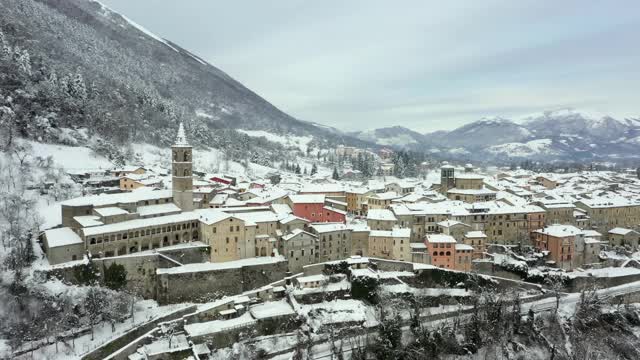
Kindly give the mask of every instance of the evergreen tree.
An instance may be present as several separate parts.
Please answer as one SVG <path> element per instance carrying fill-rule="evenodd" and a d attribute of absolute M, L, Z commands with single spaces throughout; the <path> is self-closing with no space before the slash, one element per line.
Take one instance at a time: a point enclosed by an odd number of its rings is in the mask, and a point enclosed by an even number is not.
<path fill-rule="evenodd" d="M 313 163 L 312 166 L 311 170 L 310 175 L 315 175 L 317 173 L 318 169 L 316 163 Z"/>
<path fill-rule="evenodd" d="M 332 179 L 337 180 L 339 180 L 340 179 L 338 171 L 336 167 L 334 167 L 332 177 Z"/>
<path fill-rule="evenodd" d="M 24 50 L 20 53 L 16 53 L 18 65 L 20 70 L 24 73 L 30 76 L 32 74 L 31 69 L 31 59 L 29 54 L 27 50 Z"/>
<path fill-rule="evenodd" d="M 113 262 L 110 266 L 105 269 L 104 276 L 105 285 L 110 288 L 114 290 L 119 290 L 125 287 L 127 282 L 127 272 L 124 266 Z"/>
<path fill-rule="evenodd" d="M 74 76 L 72 81 L 70 85 L 70 95 L 80 100 L 85 100 L 87 97 L 87 91 L 85 83 L 81 73 L 76 73 Z"/>

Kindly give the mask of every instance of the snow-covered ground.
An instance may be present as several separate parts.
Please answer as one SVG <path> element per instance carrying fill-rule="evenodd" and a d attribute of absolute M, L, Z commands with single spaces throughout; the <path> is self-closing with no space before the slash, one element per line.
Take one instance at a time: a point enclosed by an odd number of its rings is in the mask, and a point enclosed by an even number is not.
<path fill-rule="evenodd" d="M 314 139 L 310 136 L 301 136 L 287 135 L 287 136 L 275 134 L 266 131 L 258 130 L 241 130 L 237 130 L 251 137 L 264 137 L 269 141 L 281 144 L 286 147 L 295 147 L 299 149 L 304 152 L 307 152 L 308 144 Z"/>
<path fill-rule="evenodd" d="M 538 139 L 522 143 L 507 143 L 493 146 L 488 148 L 488 151 L 495 154 L 500 154 L 512 157 L 524 157 L 536 155 L 551 155 L 556 154 L 556 151 L 551 148 L 552 144 L 552 139 Z"/>

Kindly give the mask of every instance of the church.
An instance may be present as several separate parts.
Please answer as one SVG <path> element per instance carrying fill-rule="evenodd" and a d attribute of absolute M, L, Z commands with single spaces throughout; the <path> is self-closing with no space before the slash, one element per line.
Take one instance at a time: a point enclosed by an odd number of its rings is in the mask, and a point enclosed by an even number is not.
<path fill-rule="evenodd" d="M 112 257 L 184 243 L 200 240 L 199 220 L 202 215 L 194 211 L 192 147 L 187 141 L 183 125 L 180 124 L 175 143 L 171 146 L 172 156 L 172 190 L 159 190 L 143 189 L 137 191 L 98 195 L 76 198 L 62 202 L 61 206 L 62 218 L 62 227 L 44 231 L 43 241 L 44 249 L 51 264 L 55 264 L 82 259 L 86 253 L 94 257 Z"/>

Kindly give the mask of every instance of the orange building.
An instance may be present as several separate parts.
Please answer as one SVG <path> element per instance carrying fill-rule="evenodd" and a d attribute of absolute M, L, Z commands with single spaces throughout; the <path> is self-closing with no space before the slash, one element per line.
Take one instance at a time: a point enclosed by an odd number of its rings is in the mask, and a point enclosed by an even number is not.
<path fill-rule="evenodd" d="M 583 237 L 583 231 L 575 226 L 569 225 L 559 225 L 555 224 L 532 232 L 532 239 L 537 249 L 549 252 L 549 259 L 554 262 L 557 267 L 568 270 L 573 269 L 575 260 L 575 247 L 576 237 Z"/>
<path fill-rule="evenodd" d="M 452 236 L 443 234 L 428 234 L 426 237 L 425 244 L 427 248 L 427 251 L 431 259 L 431 265 L 449 269 L 455 269 L 455 250 L 456 241 Z"/>

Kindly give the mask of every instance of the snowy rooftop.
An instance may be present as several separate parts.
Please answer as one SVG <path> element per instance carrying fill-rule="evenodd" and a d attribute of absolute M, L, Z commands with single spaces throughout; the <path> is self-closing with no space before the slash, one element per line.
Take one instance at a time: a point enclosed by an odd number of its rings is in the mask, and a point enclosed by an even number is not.
<path fill-rule="evenodd" d="M 266 302 L 261 304 L 255 305 L 250 307 L 249 311 L 253 317 L 259 320 L 264 319 L 275 317 L 286 316 L 297 314 L 284 298 L 283 300 L 272 302 Z"/>
<path fill-rule="evenodd" d="M 140 216 L 144 217 L 176 213 L 180 213 L 181 209 L 176 205 L 171 202 L 169 203 L 160 204 L 152 205 L 140 206 L 135 210 Z"/>
<path fill-rule="evenodd" d="M 91 215 L 86 215 L 84 216 L 75 216 L 74 219 L 81 227 L 87 227 L 104 225 L 104 223 L 100 221 L 100 217 L 99 216 Z"/>
<path fill-rule="evenodd" d="M 372 198 L 383 200 L 391 200 L 400 198 L 400 194 L 399 196 L 396 192 L 386 192 L 382 193 L 376 193 L 370 196 Z"/>
<path fill-rule="evenodd" d="M 289 195 L 289 199 L 290 199 L 292 203 L 296 204 L 297 203 L 324 203 L 325 199 L 325 196 L 321 194 L 320 195 L 312 194 L 302 195 L 299 194 L 295 195 Z"/>
<path fill-rule="evenodd" d="M 258 211 L 254 212 L 235 213 L 234 215 L 249 224 L 254 224 L 268 222 L 275 222 L 279 221 L 280 217 L 279 215 L 271 211 Z"/>
<path fill-rule="evenodd" d="M 637 233 L 637 232 L 631 229 L 630 229 L 618 227 L 612 229 L 607 233 L 611 234 L 618 235 L 626 235 L 630 233 Z"/>
<path fill-rule="evenodd" d="M 487 237 L 485 233 L 481 231 L 469 231 L 471 232 L 467 232 L 464 236 L 467 238 L 485 238 Z"/>
<path fill-rule="evenodd" d="M 473 246 L 465 244 L 456 244 L 455 247 L 456 250 L 474 250 Z"/>
<path fill-rule="evenodd" d="M 437 225 L 442 227 L 447 228 L 457 225 L 460 225 L 469 227 L 470 226 L 459 221 L 451 220 L 446 220 L 444 221 L 438 222 Z"/>
<path fill-rule="evenodd" d="M 249 326 L 255 324 L 257 321 L 253 318 L 249 312 L 248 312 L 238 317 L 227 320 L 217 320 L 206 322 L 185 325 L 184 328 L 185 332 L 191 337 L 195 337 L 224 331 L 230 329 L 245 326 Z"/>
<path fill-rule="evenodd" d="M 312 236 L 313 238 L 317 238 L 317 236 L 315 235 L 300 229 L 293 229 L 290 233 L 283 236 L 282 239 L 286 241 L 291 239 L 302 233 Z"/>
<path fill-rule="evenodd" d="M 183 213 L 152 218 L 131 220 L 105 225 L 92 227 L 83 229 L 84 236 L 89 236 L 101 234 L 121 232 L 127 231 L 133 229 L 137 229 L 145 227 L 149 227 L 189 221 L 198 220 L 200 216 L 195 212 L 185 212 Z"/>
<path fill-rule="evenodd" d="M 249 266 L 266 265 L 286 261 L 286 259 L 282 256 L 275 256 L 273 257 L 270 256 L 266 257 L 262 257 L 250 258 L 232 261 L 215 263 L 194 263 L 172 268 L 161 268 L 156 271 L 158 275 L 165 274 L 174 274 L 198 272 L 221 270 L 239 268 Z"/>
<path fill-rule="evenodd" d="M 427 242 L 434 243 L 456 243 L 456 240 L 452 236 L 443 234 L 428 234 L 426 237 Z"/>
<path fill-rule="evenodd" d="M 346 230 L 348 229 L 346 225 L 342 223 L 338 223 L 332 222 L 334 223 L 313 223 L 311 226 L 316 232 L 321 233 L 332 232 Z"/>
<path fill-rule="evenodd" d="M 404 238 L 409 238 L 411 234 L 411 230 L 408 228 L 393 228 L 393 229 L 389 231 L 381 230 L 371 230 L 369 236 L 372 237 L 381 237 Z"/>
<path fill-rule="evenodd" d="M 120 203 L 133 203 L 141 201 L 162 199 L 167 198 L 172 198 L 172 190 L 154 190 L 142 188 L 131 192 L 112 194 L 103 194 L 76 198 L 61 202 L 61 205 L 66 206 L 96 206 L 94 207 L 112 205 Z"/>
<path fill-rule="evenodd" d="M 534 231 L 537 233 L 555 237 L 567 237 L 571 236 L 582 235 L 583 231 L 575 226 L 569 225 L 559 225 L 551 225 L 544 228 Z"/>
<path fill-rule="evenodd" d="M 496 192 L 492 190 L 486 189 L 488 188 L 478 189 L 462 189 L 454 188 L 449 190 L 448 189 L 447 193 L 455 194 L 468 195 L 489 195 L 496 194 Z"/>
<path fill-rule="evenodd" d="M 205 224 L 210 225 L 232 217 L 234 216 L 230 214 L 216 209 L 203 209 L 198 211 L 200 221 Z"/>
<path fill-rule="evenodd" d="M 46 240 L 49 248 L 64 246 L 74 245 L 79 244 L 83 244 L 82 239 L 71 229 L 67 227 L 52 229 L 45 231 Z"/>
<path fill-rule="evenodd" d="M 101 208 L 97 208 L 93 210 L 102 217 L 106 217 L 113 216 L 129 214 L 130 213 L 126 210 L 116 207 L 105 207 Z"/>
<path fill-rule="evenodd" d="M 397 221 L 396 217 L 395 216 L 391 210 L 385 209 L 369 209 L 367 213 L 367 219 L 370 220 L 391 221 Z"/>

